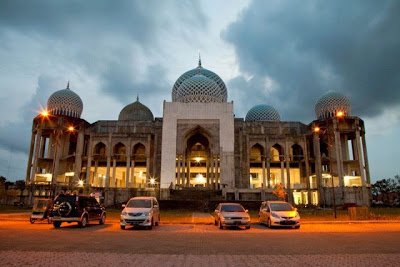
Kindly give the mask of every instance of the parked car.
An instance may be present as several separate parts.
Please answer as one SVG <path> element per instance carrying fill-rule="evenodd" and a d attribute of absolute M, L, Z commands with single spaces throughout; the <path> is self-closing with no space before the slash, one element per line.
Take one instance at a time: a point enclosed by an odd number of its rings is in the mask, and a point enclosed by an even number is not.
<path fill-rule="evenodd" d="M 142 226 L 148 229 L 152 229 L 153 226 L 159 225 L 160 219 L 160 214 L 158 200 L 154 197 L 133 197 L 128 201 L 126 205 L 123 205 L 123 209 L 121 213 L 120 222 L 120 228 L 124 230 L 127 225 L 134 226 Z"/>
<path fill-rule="evenodd" d="M 250 229 L 250 216 L 247 209 L 246 211 L 241 204 L 235 203 L 219 203 L 215 210 L 214 217 L 214 224 L 219 226 L 220 229 L 223 229 L 225 227 L 236 227 L 245 226 L 246 229 Z"/>
<path fill-rule="evenodd" d="M 87 196 L 83 196 L 72 194 L 60 194 L 55 197 L 54 202 L 51 213 L 54 227 L 59 228 L 63 222 L 77 222 L 80 227 L 86 227 L 88 223 L 92 221 L 96 221 L 100 224 L 104 224 L 106 219 L 106 211 L 104 207 L 98 203 L 94 197 Z"/>
<path fill-rule="evenodd" d="M 278 227 L 291 227 L 296 229 L 300 228 L 300 216 L 296 208 L 293 207 L 290 203 L 282 201 L 266 201 L 262 203 L 259 212 L 259 222 L 262 224 L 266 224 L 269 228 Z"/>

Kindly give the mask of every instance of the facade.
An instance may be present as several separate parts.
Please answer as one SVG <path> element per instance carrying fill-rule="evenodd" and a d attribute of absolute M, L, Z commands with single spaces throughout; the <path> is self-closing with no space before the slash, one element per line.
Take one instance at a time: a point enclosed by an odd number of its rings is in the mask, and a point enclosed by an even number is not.
<path fill-rule="evenodd" d="M 351 105 L 346 97 L 333 91 L 322 96 L 315 105 L 316 119 L 308 124 L 281 120 L 279 113 L 275 108 L 266 104 L 253 106 L 244 118 L 235 118 L 233 111 L 233 102 L 226 101 L 228 91 L 220 76 L 202 67 L 200 59 L 197 67 L 182 74 L 172 87 L 172 102 L 163 101 L 163 118 L 155 118 L 149 108 L 137 100 L 122 109 L 117 120 L 90 123 L 79 117 L 84 107 L 80 97 L 69 88 L 57 91 L 48 98 L 47 113 L 40 114 L 33 119 L 31 142 L 26 177 L 26 182 L 31 188 L 33 196 L 50 196 L 58 190 L 78 190 L 101 195 L 107 205 L 121 202 L 134 195 L 155 195 L 162 199 L 172 199 L 177 196 L 189 199 L 201 192 L 209 197 L 231 200 L 262 200 L 274 198 L 273 192 L 279 186 L 284 188 L 288 200 L 298 205 L 343 205 L 348 203 L 370 205 L 370 181 L 364 123 L 360 118 L 351 115 Z"/>

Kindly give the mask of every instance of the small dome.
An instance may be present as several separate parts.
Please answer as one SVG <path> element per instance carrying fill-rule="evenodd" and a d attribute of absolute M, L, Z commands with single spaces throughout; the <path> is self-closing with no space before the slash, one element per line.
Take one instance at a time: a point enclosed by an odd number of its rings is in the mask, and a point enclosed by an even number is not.
<path fill-rule="evenodd" d="M 139 100 L 137 97 L 137 101 L 133 102 L 134 103 L 129 104 L 122 109 L 119 115 L 119 116 L 118 120 L 123 121 L 123 120 L 140 121 L 153 121 L 154 118 L 152 113 L 150 109 L 146 106 L 139 102 Z"/>
<path fill-rule="evenodd" d="M 47 102 L 47 109 L 50 114 L 55 115 L 63 115 L 73 117 L 80 118 L 83 110 L 83 103 L 80 97 L 74 92 L 69 88 L 69 82 L 67 88 L 54 92 L 49 98 Z"/>
<path fill-rule="evenodd" d="M 201 66 L 201 61 L 199 58 L 199 64 L 197 68 L 188 71 L 183 74 L 178 78 L 173 87 L 172 92 L 172 101 L 177 102 L 227 102 L 227 89 L 223 81 L 218 75 L 211 71 L 206 69 Z M 193 77 L 198 76 L 195 78 Z"/>
<path fill-rule="evenodd" d="M 271 106 L 263 104 L 261 104 L 253 107 L 249 110 L 245 118 L 245 121 L 250 121 L 248 122 L 257 121 L 280 121 L 280 116 L 276 109 Z"/>
<path fill-rule="evenodd" d="M 351 106 L 350 102 L 347 97 L 339 93 L 335 92 L 328 92 L 319 98 L 315 105 L 315 112 L 318 119 L 324 119 L 328 118 L 333 117 L 340 111 L 344 113 L 345 116 L 350 115 L 351 110 Z"/>

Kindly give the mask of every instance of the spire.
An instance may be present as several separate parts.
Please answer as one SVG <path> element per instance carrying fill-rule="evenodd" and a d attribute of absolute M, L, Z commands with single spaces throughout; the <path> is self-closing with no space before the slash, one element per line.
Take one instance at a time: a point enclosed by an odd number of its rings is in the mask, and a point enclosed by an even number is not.
<path fill-rule="evenodd" d="M 68 80 L 66 89 L 70 89 L 69 86 L 69 82 Z"/>
<path fill-rule="evenodd" d="M 135 101 L 139 102 L 139 94 L 137 94 L 137 100 Z"/>
<path fill-rule="evenodd" d="M 202 67 L 201 64 L 201 56 L 199 51 L 199 58 L 198 63 L 198 67 Z"/>

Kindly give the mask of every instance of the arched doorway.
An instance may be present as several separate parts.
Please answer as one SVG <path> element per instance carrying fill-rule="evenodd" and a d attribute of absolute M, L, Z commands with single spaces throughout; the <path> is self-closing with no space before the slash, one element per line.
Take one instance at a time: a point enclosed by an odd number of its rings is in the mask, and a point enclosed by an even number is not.
<path fill-rule="evenodd" d="M 265 175 L 265 166 L 263 162 L 264 158 L 264 148 L 259 144 L 255 144 L 255 145 L 251 147 L 250 154 L 250 174 L 249 178 L 250 180 L 249 185 L 250 183 L 250 188 L 262 188 Z"/>
<path fill-rule="evenodd" d="M 131 177 L 132 187 L 137 188 L 145 188 L 147 184 L 148 180 L 148 176 L 147 167 L 148 165 L 146 155 L 146 148 L 142 143 L 138 143 L 133 146 L 131 160 L 132 160 L 131 165 L 131 173 L 132 173 Z"/>
<path fill-rule="evenodd" d="M 211 188 L 217 189 L 219 186 L 219 159 L 218 155 L 213 155 L 211 151 L 210 137 L 208 135 L 203 129 L 197 128 L 189 134 L 186 139 L 184 152 L 182 156 L 177 155 L 176 184 L 181 187 Z"/>

